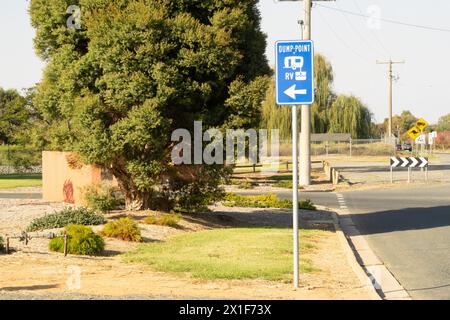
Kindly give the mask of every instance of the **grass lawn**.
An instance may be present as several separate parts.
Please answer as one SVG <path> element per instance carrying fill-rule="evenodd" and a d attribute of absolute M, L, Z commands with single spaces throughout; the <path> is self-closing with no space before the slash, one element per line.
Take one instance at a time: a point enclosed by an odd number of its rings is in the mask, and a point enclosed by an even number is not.
<path fill-rule="evenodd" d="M 42 174 L 11 174 L 9 175 L 0 175 L 0 189 L 11 189 L 19 187 L 33 187 L 42 186 Z"/>
<path fill-rule="evenodd" d="M 136 251 L 124 255 L 125 261 L 151 265 L 156 271 L 167 272 L 189 273 L 195 278 L 210 280 L 217 279 L 249 279 L 288 280 L 292 272 L 292 231 L 288 229 L 241 228 L 234 229 L 220 229 L 180 235 L 171 237 L 165 242 L 144 244 L 140 245 Z M 315 250 L 315 243 L 325 231 L 313 230 L 301 230 L 301 273 L 309 273 L 318 271 L 305 256 Z"/>

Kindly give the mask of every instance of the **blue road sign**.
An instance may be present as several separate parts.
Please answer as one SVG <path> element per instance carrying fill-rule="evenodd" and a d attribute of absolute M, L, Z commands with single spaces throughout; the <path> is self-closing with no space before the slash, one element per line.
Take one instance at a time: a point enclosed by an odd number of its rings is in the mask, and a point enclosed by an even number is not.
<path fill-rule="evenodd" d="M 278 41 L 276 44 L 276 103 L 280 105 L 306 105 L 314 103 L 314 45 L 312 41 Z"/>

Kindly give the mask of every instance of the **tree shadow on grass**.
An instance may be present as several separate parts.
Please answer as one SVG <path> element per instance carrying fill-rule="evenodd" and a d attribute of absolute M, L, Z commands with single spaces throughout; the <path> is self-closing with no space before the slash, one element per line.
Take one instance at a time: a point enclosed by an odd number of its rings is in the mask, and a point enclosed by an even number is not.
<path fill-rule="evenodd" d="M 293 221 L 292 210 L 288 209 L 266 209 L 268 210 L 253 209 L 243 212 L 236 208 L 236 211 L 227 211 L 225 212 L 217 211 L 210 213 L 201 213 L 184 215 L 183 219 L 189 222 L 202 225 L 207 228 L 265 228 L 292 229 Z M 334 230 L 333 219 L 330 212 L 320 211 L 305 211 L 301 210 L 299 220 L 301 229 L 310 229 Z"/>

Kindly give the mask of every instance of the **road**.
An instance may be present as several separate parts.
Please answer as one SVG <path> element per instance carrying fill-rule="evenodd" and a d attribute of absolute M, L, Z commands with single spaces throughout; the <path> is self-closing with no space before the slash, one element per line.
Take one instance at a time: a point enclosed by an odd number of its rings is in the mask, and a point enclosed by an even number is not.
<path fill-rule="evenodd" d="M 356 191 L 342 193 L 353 220 L 359 230 L 379 258 L 403 286 L 413 299 L 450 299 L 450 184 L 442 184 L 436 186 L 406 187 L 402 189 L 395 189 Z M 309 198 L 316 204 L 334 208 L 340 207 L 335 193 L 306 193 L 300 192 L 301 199 Z M 291 198 L 291 192 L 282 192 L 278 194 L 282 198 Z"/>
<path fill-rule="evenodd" d="M 343 193 L 347 205 L 352 215 L 353 220 L 359 230 L 365 237 L 371 247 L 380 259 L 414 299 L 450 299 L 450 185 L 440 185 L 442 186 L 388 190 L 368 191 L 359 191 Z"/>

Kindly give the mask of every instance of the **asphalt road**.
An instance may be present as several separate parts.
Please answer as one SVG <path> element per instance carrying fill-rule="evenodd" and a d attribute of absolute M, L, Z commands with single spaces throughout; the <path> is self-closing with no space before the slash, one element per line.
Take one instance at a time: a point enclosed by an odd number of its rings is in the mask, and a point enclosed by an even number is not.
<path fill-rule="evenodd" d="M 409 293 L 413 299 L 450 299 L 450 185 L 439 185 L 441 186 L 389 190 L 365 191 L 343 193 L 347 205 L 352 215 L 353 220 L 359 230 L 365 237 L 372 249 Z"/>
<path fill-rule="evenodd" d="M 9 193 L 3 192 L 3 194 L 0 190 L 0 199 L 42 199 L 42 194 L 40 193 Z"/>
<path fill-rule="evenodd" d="M 347 192 L 342 193 L 353 220 L 359 230 L 365 237 L 372 249 L 380 259 L 414 299 L 450 299 L 450 184 L 443 184 L 438 186 L 418 187 L 411 186 L 400 189 L 372 190 Z M 335 193 L 310 193 L 300 192 L 300 199 L 311 199 L 315 204 L 324 206 L 334 209 L 340 207 Z M 282 198 L 291 198 L 291 191 L 277 194 Z"/>

